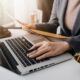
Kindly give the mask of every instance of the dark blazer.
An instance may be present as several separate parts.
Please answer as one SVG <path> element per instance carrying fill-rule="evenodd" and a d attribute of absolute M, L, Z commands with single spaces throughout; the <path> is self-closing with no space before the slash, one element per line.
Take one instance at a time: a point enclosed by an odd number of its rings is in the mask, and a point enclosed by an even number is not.
<path fill-rule="evenodd" d="M 55 33 L 56 33 L 57 28 L 59 25 L 61 29 L 60 30 L 61 35 L 69 36 L 72 37 L 68 39 L 68 43 L 69 43 L 73 51 L 78 52 L 80 51 L 80 9 L 79 12 L 76 18 L 74 26 L 72 31 L 68 30 L 65 25 L 64 22 L 64 16 L 67 8 L 68 2 L 68 0 L 54 0 L 54 3 L 51 16 L 49 22 L 48 23 L 36 24 L 37 28 L 37 29 L 50 32 Z"/>

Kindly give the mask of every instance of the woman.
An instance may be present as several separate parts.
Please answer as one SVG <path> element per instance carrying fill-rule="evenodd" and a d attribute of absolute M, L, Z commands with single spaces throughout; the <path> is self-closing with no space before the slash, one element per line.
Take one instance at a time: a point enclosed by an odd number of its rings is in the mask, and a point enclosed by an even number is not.
<path fill-rule="evenodd" d="M 26 55 L 31 58 L 36 58 L 38 60 L 44 59 L 50 57 L 56 56 L 62 54 L 67 51 L 71 51 L 73 54 L 80 51 L 80 21 L 79 23 L 80 19 L 80 0 L 54 0 L 54 3 L 52 11 L 51 17 L 48 23 L 38 24 L 36 24 L 32 25 L 34 24 L 27 25 L 27 29 L 29 29 L 30 31 L 31 28 L 41 30 L 50 32 L 55 33 L 56 33 L 56 30 L 59 25 L 61 29 L 60 32 L 61 35 L 67 36 L 71 37 L 66 41 L 60 42 L 41 42 L 34 45 L 30 50 L 34 50 L 28 54 Z M 36 49 L 36 50 L 33 49 L 37 48 Z"/>

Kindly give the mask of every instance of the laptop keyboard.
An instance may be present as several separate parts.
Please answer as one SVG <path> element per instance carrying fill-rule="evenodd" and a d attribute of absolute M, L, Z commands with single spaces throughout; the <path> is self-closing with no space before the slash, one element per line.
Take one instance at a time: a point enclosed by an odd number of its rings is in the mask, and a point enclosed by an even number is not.
<path fill-rule="evenodd" d="M 27 57 L 28 49 L 29 49 L 33 46 L 32 45 L 28 40 L 23 37 L 18 37 L 18 38 L 6 40 L 6 41 L 12 50 L 21 62 L 24 66 L 25 67 L 33 65 L 41 62 L 42 61 L 37 61 L 36 59 L 29 59 L 31 58 Z M 43 61 L 45 60 L 41 60 Z"/>
<path fill-rule="evenodd" d="M 12 54 L 10 52 L 6 46 L 3 42 L 2 43 L 0 43 L 0 55 L 2 57 L 1 59 L 2 59 L 2 66 L 6 67 L 6 68 L 8 68 L 13 71 L 13 67 L 16 70 L 16 67 L 14 67 L 19 64 L 16 62 L 16 60 L 13 58 Z M 5 64 L 6 64 L 6 65 Z M 15 65 L 15 66 L 14 66 Z"/>

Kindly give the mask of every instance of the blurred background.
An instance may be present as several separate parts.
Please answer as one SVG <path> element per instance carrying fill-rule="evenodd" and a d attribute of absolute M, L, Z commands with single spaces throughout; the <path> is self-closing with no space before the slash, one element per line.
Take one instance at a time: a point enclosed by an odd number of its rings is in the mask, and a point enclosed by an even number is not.
<path fill-rule="evenodd" d="M 48 21 L 50 16 L 53 3 L 53 0 L 0 0 L 0 25 L 6 24 L 14 21 L 7 15 L 8 13 L 12 16 L 19 19 L 20 20 L 21 20 L 25 22 L 30 22 L 29 18 L 30 20 L 30 16 L 33 10 L 38 9 L 42 10 L 43 14 L 42 18 L 43 16 L 42 20 L 43 22 L 47 22 Z"/>

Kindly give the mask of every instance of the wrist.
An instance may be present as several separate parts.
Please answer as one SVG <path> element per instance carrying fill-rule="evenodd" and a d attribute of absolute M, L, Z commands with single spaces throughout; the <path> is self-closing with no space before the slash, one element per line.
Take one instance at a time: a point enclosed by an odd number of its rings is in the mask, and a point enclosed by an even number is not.
<path fill-rule="evenodd" d="M 36 29 L 36 24 L 32 24 L 33 29 Z"/>
<path fill-rule="evenodd" d="M 64 42 L 65 47 L 68 51 L 70 48 L 70 46 L 68 42 Z"/>

